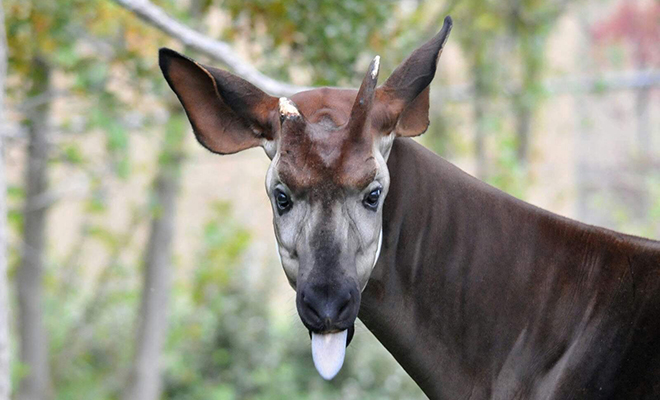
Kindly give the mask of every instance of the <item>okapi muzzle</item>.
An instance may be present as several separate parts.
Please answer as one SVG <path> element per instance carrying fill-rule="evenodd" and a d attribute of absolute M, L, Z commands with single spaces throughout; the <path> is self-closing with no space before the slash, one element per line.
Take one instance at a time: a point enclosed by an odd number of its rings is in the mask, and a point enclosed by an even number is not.
<path fill-rule="evenodd" d="M 359 89 L 320 88 L 298 93 L 288 98 L 270 96 L 248 82 L 223 70 L 202 65 L 169 49 L 160 49 L 160 66 L 167 81 L 180 100 L 189 118 L 198 141 L 213 152 L 225 155 L 258 146 L 263 147 L 271 162 L 266 177 L 266 189 L 273 208 L 273 223 L 281 262 L 291 286 L 297 291 L 296 304 L 300 318 L 312 336 L 312 352 L 317 369 L 324 378 L 331 379 L 341 369 L 345 350 L 353 335 L 362 293 L 377 262 L 382 242 L 382 213 L 390 182 L 387 161 L 395 136 L 418 136 L 428 128 L 429 85 L 434 77 L 438 60 L 451 28 L 451 19 L 447 17 L 441 31 L 404 61 L 381 86 L 377 87 L 381 59 L 377 55 L 371 63 Z"/>

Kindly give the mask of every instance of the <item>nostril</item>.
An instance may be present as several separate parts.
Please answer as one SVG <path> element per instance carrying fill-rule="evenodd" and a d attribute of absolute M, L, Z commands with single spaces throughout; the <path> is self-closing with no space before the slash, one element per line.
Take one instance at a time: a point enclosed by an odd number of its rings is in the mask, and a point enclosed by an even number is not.
<path fill-rule="evenodd" d="M 316 331 L 326 331 L 340 329 L 345 329 L 345 325 L 352 322 L 356 316 L 356 306 L 359 305 L 359 292 L 345 288 L 339 288 L 332 290 L 326 290 L 326 287 L 309 287 L 299 293 L 298 302 L 299 312 L 304 324 L 311 330 Z"/>
<path fill-rule="evenodd" d="M 317 318 L 318 320 L 322 320 L 321 316 L 314 305 L 312 301 L 309 300 L 309 297 L 304 294 L 302 296 L 302 300 L 303 304 L 307 310 L 311 313 L 313 317 Z"/>
<path fill-rule="evenodd" d="M 349 306 L 351 302 L 352 297 L 349 293 L 349 296 L 346 298 L 344 300 L 340 305 L 339 309 L 338 310 L 338 315 L 341 315 Z"/>

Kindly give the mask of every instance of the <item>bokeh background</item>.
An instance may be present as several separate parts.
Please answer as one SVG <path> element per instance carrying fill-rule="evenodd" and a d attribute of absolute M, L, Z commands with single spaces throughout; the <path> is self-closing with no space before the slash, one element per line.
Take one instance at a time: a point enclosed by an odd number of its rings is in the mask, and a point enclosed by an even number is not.
<path fill-rule="evenodd" d="M 297 85 L 358 86 L 373 55 L 381 54 L 383 78 L 416 47 L 440 29 L 444 15 L 453 15 L 454 27 L 431 89 L 431 128 L 418 141 L 469 172 L 515 196 L 568 217 L 638 235 L 660 239 L 660 2 L 652 0 L 250 0 L 2 0 L 7 41 L 4 120 L 0 121 L 6 179 L 12 399 L 59 399 L 187 400 L 254 399 L 413 399 L 425 396 L 364 327 L 359 324 L 343 370 L 333 382 L 324 382 L 313 369 L 308 334 L 298 319 L 292 292 L 277 261 L 269 204 L 263 185 L 268 159 L 259 148 L 220 158 L 197 145 L 183 111 L 157 69 L 158 47 L 169 46 L 209 65 L 226 66 L 228 62 L 181 40 L 175 29 L 166 32 L 138 10 L 156 7 L 212 40 L 222 41 L 243 60 L 270 77 Z"/>

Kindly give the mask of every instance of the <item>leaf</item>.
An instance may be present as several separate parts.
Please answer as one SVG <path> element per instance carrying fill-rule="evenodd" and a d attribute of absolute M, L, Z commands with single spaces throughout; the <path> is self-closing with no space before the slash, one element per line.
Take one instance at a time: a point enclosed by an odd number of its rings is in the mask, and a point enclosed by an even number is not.
<path fill-rule="evenodd" d="M 79 165 L 84 163 L 85 159 L 79 145 L 77 144 L 69 144 L 64 147 L 63 152 L 65 160 L 70 164 Z"/>

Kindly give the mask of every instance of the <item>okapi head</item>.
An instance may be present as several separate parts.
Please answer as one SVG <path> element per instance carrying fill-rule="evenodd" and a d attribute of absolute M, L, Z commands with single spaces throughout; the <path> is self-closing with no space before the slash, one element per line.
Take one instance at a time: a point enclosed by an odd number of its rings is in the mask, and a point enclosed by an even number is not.
<path fill-rule="evenodd" d="M 288 280 L 297 293 L 296 304 L 300 318 L 311 334 L 313 355 L 316 367 L 324 378 L 330 379 L 341 369 L 345 349 L 352 337 L 362 292 L 377 261 L 382 239 L 382 208 L 389 186 L 389 174 L 386 162 L 395 136 L 416 136 L 425 132 L 429 124 L 429 85 L 434 77 L 439 58 L 452 26 L 451 18 L 447 17 L 440 32 L 408 57 L 381 86 L 377 87 L 380 61 L 378 55 L 373 59 L 359 89 L 320 88 L 298 93 L 288 98 L 270 96 L 252 84 L 228 72 L 200 64 L 169 49 L 160 49 L 160 66 L 167 81 L 183 105 L 199 142 L 213 153 L 230 154 L 261 145 L 271 161 L 266 177 L 266 190 L 272 203 L 274 228 L 282 264 Z"/>

